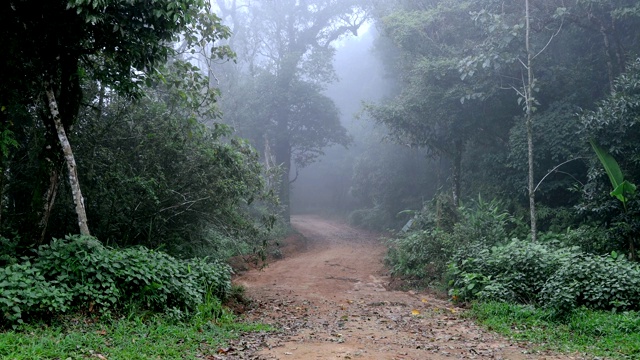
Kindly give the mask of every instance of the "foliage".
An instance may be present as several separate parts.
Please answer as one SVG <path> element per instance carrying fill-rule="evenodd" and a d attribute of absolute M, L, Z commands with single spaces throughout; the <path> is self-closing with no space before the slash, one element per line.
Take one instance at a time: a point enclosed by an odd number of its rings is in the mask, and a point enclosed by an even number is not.
<path fill-rule="evenodd" d="M 473 7 L 473 2 L 441 1 L 430 1 L 423 4 L 407 4 L 390 13 L 383 12 L 380 17 L 380 28 L 384 35 L 391 43 L 390 50 L 398 55 L 388 61 L 387 67 L 394 70 L 401 90 L 392 97 L 377 104 L 366 104 L 364 109 L 374 122 L 387 126 L 390 139 L 400 144 L 424 148 L 431 154 L 451 161 L 451 185 L 454 203 L 458 204 L 461 191 L 461 161 L 470 139 L 481 134 L 486 137 L 493 137 L 492 132 L 483 132 L 492 128 L 479 114 L 484 106 L 501 106 L 490 101 L 478 103 L 474 100 L 488 98 L 488 93 L 483 93 L 478 84 L 469 83 L 460 78 L 457 63 L 465 48 L 465 44 L 476 38 L 476 33 L 469 32 L 468 13 Z"/>
<path fill-rule="evenodd" d="M 16 249 L 18 245 L 19 241 L 19 237 L 15 237 L 11 239 L 6 238 L 0 235 L 0 266 L 10 265 L 18 262 L 17 253 Z"/>
<path fill-rule="evenodd" d="M 588 174 L 588 180 L 583 190 L 583 200 L 579 209 L 585 214 L 596 217 L 600 222 L 612 228 L 614 233 L 619 240 L 628 244 L 628 250 L 632 257 L 638 244 L 637 240 L 640 229 L 637 214 L 640 210 L 637 199 L 633 196 L 634 188 L 632 182 L 640 177 L 638 162 L 640 150 L 637 145 L 638 125 L 640 110 L 640 58 L 629 63 L 627 71 L 619 76 L 613 84 L 615 90 L 607 98 L 599 102 L 596 110 L 583 112 L 580 117 L 582 135 L 586 141 L 591 141 L 601 162 L 592 161 Z M 614 192 L 608 190 L 603 170 L 603 163 Z M 622 201 L 619 203 L 607 196 L 608 193 Z M 624 211 L 619 208 L 622 203 Z"/>
<path fill-rule="evenodd" d="M 473 246 L 473 252 L 463 250 L 454 256 L 447 273 L 451 289 L 449 293 L 458 300 L 465 301 L 477 298 L 488 300 L 495 300 L 522 303 L 538 303 L 540 293 L 547 281 L 567 259 L 573 250 L 568 249 L 555 249 L 546 245 L 515 239 L 506 244 L 491 247 Z"/>
<path fill-rule="evenodd" d="M 539 207 L 554 209 L 578 202 L 581 194 L 573 189 L 586 181 L 586 161 L 580 159 L 587 150 L 581 138 L 574 135 L 579 131 L 580 125 L 579 121 L 575 114 L 578 110 L 570 100 L 566 102 L 555 102 L 549 105 L 545 112 L 537 115 L 533 124 L 533 138 L 535 146 L 534 162 L 536 177 L 536 198 L 541 206 L 536 205 L 538 216 L 542 220 L 538 225 L 541 231 L 545 231 L 549 229 L 548 221 L 544 221 L 544 210 Z M 506 196 L 514 196 L 514 200 L 523 199 L 526 194 L 527 181 L 526 176 L 528 164 L 527 159 L 527 133 L 525 123 L 519 118 L 509 132 L 509 150 L 504 166 L 514 170 L 514 174 L 509 176 L 505 184 L 509 188 Z M 565 228 L 573 224 L 569 222 L 564 224 Z M 567 162 L 557 169 L 562 162 Z"/>
<path fill-rule="evenodd" d="M 552 310 L 526 305 L 513 304 L 501 302 L 485 302 L 483 303 L 474 303 L 469 315 L 485 327 L 517 341 L 533 342 L 541 350 L 551 350 L 572 353 L 579 353 L 611 359 L 623 359 L 636 358 L 640 352 L 640 312 L 620 312 L 616 313 L 590 310 L 583 308 L 576 309 L 562 318 L 555 317 Z"/>
<path fill-rule="evenodd" d="M 1 308 L 6 323 L 22 322 L 24 318 L 64 313 L 69 310 L 99 311 L 104 313 L 129 306 L 134 306 L 144 309 L 169 313 L 173 316 L 183 317 L 196 314 L 209 297 L 223 299 L 230 290 L 230 267 L 218 262 L 208 262 L 204 259 L 186 261 L 176 259 L 161 252 L 153 251 L 142 247 L 120 250 L 103 247 L 95 238 L 83 236 L 69 236 L 64 239 L 54 239 L 51 244 L 40 246 L 35 259 L 19 264 L 11 265 L 3 269 Z"/>
<path fill-rule="evenodd" d="M 604 167 L 613 188 L 610 195 L 615 197 L 622 202 L 625 211 L 627 211 L 627 203 L 630 197 L 634 195 L 636 191 L 636 185 L 624 179 L 621 169 L 615 159 L 606 151 L 598 146 L 594 141 L 590 141 L 591 145 L 596 153 L 600 161 Z"/>
<path fill-rule="evenodd" d="M 475 245 L 472 251 L 460 251 L 453 259 L 448 271 L 451 289 L 450 293 L 456 300 L 465 301 L 476 299 L 531 304 L 535 304 L 552 309 L 557 313 L 565 315 L 577 307 L 585 306 L 591 309 L 612 310 L 637 310 L 640 302 L 639 281 L 640 269 L 637 264 L 631 262 L 613 252 L 613 255 L 599 255 L 584 253 L 577 248 L 566 247 L 566 244 L 576 240 L 559 240 L 557 236 L 547 234 L 540 237 L 546 244 L 514 239 L 510 243 L 489 248 Z M 587 228 L 572 235 L 566 235 L 566 239 L 583 235 L 598 234 Z"/>
<path fill-rule="evenodd" d="M 640 302 L 640 270 L 639 266 L 614 253 L 609 256 L 601 256 L 585 254 L 577 254 L 568 258 L 556 272 L 548 279 L 541 292 L 540 299 L 543 304 L 562 313 L 566 313 L 578 307 L 583 306 L 593 309 L 610 310 L 638 310 Z"/>
<path fill-rule="evenodd" d="M 325 147 L 336 144 L 346 146 L 351 142 L 339 120 L 339 114 L 333 101 L 322 93 L 325 86 L 335 80 L 332 60 L 334 53 L 333 43 L 350 32 L 355 34 L 366 19 L 358 0 L 317 0 L 311 7 L 306 3 L 290 0 L 283 0 L 243 4 L 232 1 L 217 0 L 217 4 L 224 18 L 233 26 L 233 35 L 229 42 L 237 45 L 240 62 L 236 64 L 225 64 L 220 71 L 227 74 L 221 88 L 228 91 L 221 101 L 226 115 L 223 120 L 237 128 L 241 136 L 251 139 L 254 146 L 264 152 L 264 160 L 271 166 L 280 166 L 282 170 L 277 192 L 280 200 L 283 220 L 288 223 L 290 215 L 289 202 L 290 184 L 297 178 L 290 179 L 292 169 L 306 166 L 322 155 Z"/>
<path fill-rule="evenodd" d="M 20 329 L 5 331 L 0 338 L 0 357 L 20 360 L 37 359 L 81 359 L 85 358 L 134 359 L 138 360 L 155 358 L 172 359 L 195 359 L 218 356 L 219 349 L 227 347 L 229 341 L 237 338 L 239 333 L 275 331 L 271 327 L 262 324 L 246 323 L 236 318 L 221 307 L 219 303 L 214 302 L 210 304 L 217 309 L 218 316 L 195 317 L 187 321 L 179 322 L 162 315 L 132 312 L 126 313 L 122 317 L 97 321 L 74 314 L 62 317 L 49 326 L 35 325 L 24 325 Z"/>
<path fill-rule="evenodd" d="M 27 2 L 5 5 L 2 22 L 6 24 L 3 28 L 3 46 L 13 58 L 3 57 L 3 63 L 11 66 L 4 79 L 9 81 L 6 91 L 21 92 L 26 87 L 32 87 L 24 96 L 33 91 L 40 92 L 39 86 L 42 82 L 43 70 L 48 76 L 59 79 L 63 98 L 67 96 L 63 87 L 69 80 L 63 77 L 80 72 L 93 75 L 94 79 L 111 86 L 120 93 L 140 95 L 139 88 L 146 75 L 154 72 L 157 66 L 163 64 L 169 55 L 175 52 L 170 42 L 179 38 L 182 32 L 186 32 L 186 38 L 190 44 L 197 41 L 211 41 L 228 36 L 228 29 L 220 25 L 219 19 L 213 14 L 206 12 L 205 3 L 199 0 L 185 0 L 181 1 L 165 0 L 152 3 L 108 1 L 97 2 L 90 0 L 56 0 L 45 3 Z M 18 55 L 31 61 L 22 62 Z M 25 76 L 29 77 L 22 82 L 16 81 Z M 75 117 L 73 113 L 63 114 Z M 64 27 L 57 26 L 63 21 Z"/>
<path fill-rule="evenodd" d="M 30 262 L 25 262 L 21 264 L 15 264 L 6 266 L 0 270 L 0 311 L 3 315 L 3 323 L 23 323 L 23 318 L 34 313 L 62 313 L 69 309 L 69 303 L 72 299 L 72 293 L 65 283 L 59 283 L 47 281 L 44 276 L 41 269 L 38 268 Z"/>
<path fill-rule="evenodd" d="M 449 262 L 457 252 L 459 259 L 478 254 L 478 250 L 502 243 L 508 239 L 509 233 L 514 230 L 513 225 L 517 221 L 501 208 L 501 204 L 494 200 L 487 202 L 479 198 L 472 206 L 460 208 L 459 220 L 450 231 L 445 228 L 429 226 L 425 229 L 412 232 L 391 241 L 387 261 L 391 265 L 393 274 L 415 278 L 426 281 L 438 280 L 443 276 Z"/>
<path fill-rule="evenodd" d="M 376 16 L 383 40 L 392 45 L 382 50 L 387 70 L 400 86 L 394 96 L 366 108 L 373 120 L 388 125 L 388 137 L 402 144 L 422 146 L 451 160 L 451 172 L 444 174 L 453 185 L 460 179 L 461 196 L 480 193 L 486 196 L 508 199 L 510 210 L 525 208 L 529 198 L 527 194 L 528 145 L 522 109 L 522 90 L 526 77 L 525 27 L 523 17 L 524 4 L 490 0 L 481 2 L 465 1 L 430 0 L 388 2 L 376 5 Z M 609 92 L 614 77 L 634 67 L 630 57 L 636 53 L 640 43 L 638 33 L 632 30 L 640 22 L 634 0 L 563 2 L 543 0 L 531 7 L 530 49 L 534 49 L 532 94 L 526 97 L 532 101 L 535 156 L 533 160 L 535 179 L 533 186 L 538 203 L 546 208 L 565 212 L 581 201 L 579 189 L 586 183 L 590 194 L 601 189 L 591 189 L 586 171 L 589 164 L 582 161 L 571 161 L 557 168 L 566 161 L 591 155 L 585 137 L 579 135 L 583 126 L 574 114 L 594 108 L 594 104 Z M 566 217 L 567 223 L 559 224 L 550 211 L 540 225 L 541 230 L 559 231 L 579 224 L 583 217 Z M 602 133 L 603 141 L 614 143 L 632 136 L 612 134 L 622 128 L 615 125 Z M 623 95 L 616 86 L 617 98 L 629 100 L 627 109 L 633 109 L 633 97 Z M 607 219 L 607 226 L 613 223 L 611 213 L 594 214 L 596 219 Z M 460 177 L 456 175 L 456 153 L 462 152 Z M 616 206 L 594 198 L 590 206 Z M 612 124 L 624 120 L 619 116 L 609 120 Z M 633 134 L 637 129 L 629 127 L 627 134 Z M 631 71 L 622 77 L 632 78 Z M 632 150 L 624 156 L 634 157 Z M 585 41 L 594 45 L 585 48 Z M 620 115 L 626 109 L 620 105 Z M 623 141 L 633 147 L 633 141 Z"/>
<path fill-rule="evenodd" d="M 174 79 L 189 71 L 175 62 L 166 68 L 165 80 L 148 89 L 146 97 L 135 102 L 109 92 L 95 94 L 103 98 L 104 106 L 98 110 L 101 121 L 95 122 L 96 110 L 88 108 L 82 112 L 76 129 L 76 150 L 87 211 L 93 234 L 109 245 L 125 246 L 142 245 L 152 248 L 161 247 L 175 256 L 186 257 L 196 255 L 225 257 L 219 246 L 232 240 L 258 247 L 254 240 L 261 241 L 268 229 L 267 214 L 252 215 L 249 206 L 255 202 L 272 203 L 271 197 L 265 192 L 257 153 L 246 141 L 233 136 L 229 127 L 217 124 L 208 127 L 200 123 L 217 115 L 211 98 L 204 95 L 209 86 L 195 81 L 176 86 Z M 71 203 L 64 197 L 56 202 L 53 216 L 54 224 L 49 231 L 51 235 L 60 237 L 74 229 Z M 69 190 L 64 186 L 60 192 Z"/>
<path fill-rule="evenodd" d="M 450 235 L 438 229 L 416 231 L 402 237 L 391 240 L 389 244 L 389 250 L 386 259 L 387 264 L 391 265 L 391 274 L 399 276 L 403 276 L 427 283 L 434 280 L 439 280 L 455 244 L 453 244 Z"/>
<path fill-rule="evenodd" d="M 209 88 L 209 79 L 193 66 L 175 60 L 178 50 L 194 54 L 197 48 L 208 59 L 221 59 L 234 55 L 227 46 L 213 45 L 229 36 L 229 31 L 203 0 L 136 2 L 74 0 L 56 0 L 43 3 L 31 1 L 2 5 L 1 45 L 8 50 L 0 56 L 0 62 L 5 70 L 0 76 L 0 96 L 1 100 L 0 129 L 3 135 L 2 146 L 11 145 L 4 135 L 10 130 L 19 146 L 7 165 L 3 155 L 0 211 L 5 213 L 3 228 L 19 232 L 24 246 L 41 244 L 51 237 L 47 232 L 52 213 L 63 219 L 59 224 L 68 224 L 69 210 L 63 206 L 53 210 L 64 174 L 64 161 L 43 93 L 50 88 L 55 94 L 65 130 L 74 145 L 76 140 L 73 124 L 86 128 L 87 123 L 101 123 L 102 115 L 117 93 L 127 99 L 141 99 L 144 87 L 162 78 L 167 85 L 181 88 L 172 94 L 180 96 L 183 113 L 195 114 L 212 113 L 213 98 L 219 94 Z M 174 57 L 172 64 L 181 79 L 157 74 L 169 57 Z M 71 230 L 61 226 L 53 231 L 53 236 L 61 236 Z M 83 163 L 77 168 L 81 180 L 86 173 Z M 79 119 L 80 110 L 91 115 Z M 174 41 L 181 41 L 180 46 L 175 46 Z M 141 186 L 150 186 L 143 180 Z"/>
<path fill-rule="evenodd" d="M 587 224 L 583 224 L 574 229 L 568 228 L 563 232 L 551 232 L 541 233 L 539 239 L 541 243 L 550 245 L 553 247 L 578 247 L 582 252 L 597 255 L 607 255 L 614 251 L 619 251 L 624 248 L 625 243 L 615 243 L 615 237 L 610 230 L 599 226 Z"/>

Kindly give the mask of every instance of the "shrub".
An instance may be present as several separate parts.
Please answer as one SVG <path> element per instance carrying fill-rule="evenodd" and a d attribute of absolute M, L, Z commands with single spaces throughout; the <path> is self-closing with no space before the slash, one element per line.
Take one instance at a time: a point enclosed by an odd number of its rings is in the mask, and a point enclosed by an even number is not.
<path fill-rule="evenodd" d="M 622 256 L 600 256 L 589 254 L 575 254 L 563 262 L 562 266 L 549 278 L 541 292 L 542 302 L 547 306 L 556 310 L 561 313 L 565 313 L 578 307 L 585 306 L 592 309 L 615 310 L 635 310 L 640 309 L 640 269 L 638 265 L 627 260 Z"/>
<path fill-rule="evenodd" d="M 6 321 L 13 323 L 23 323 L 23 313 L 40 313 L 38 314 L 65 312 L 68 308 L 68 304 L 71 300 L 71 293 L 65 284 L 46 281 L 40 270 L 32 265 L 29 261 L 21 264 L 13 264 L 0 269 L 0 311 Z"/>
<path fill-rule="evenodd" d="M 470 257 L 466 251 L 464 256 L 456 255 L 448 270 L 451 289 L 449 293 L 457 299 L 464 300 L 479 299 L 487 301 L 503 301 L 523 303 L 534 303 L 545 306 L 559 314 L 563 314 L 582 306 L 592 309 L 612 310 L 636 310 L 640 308 L 640 269 L 638 264 L 628 261 L 622 256 L 601 256 L 585 253 L 576 247 L 556 247 L 549 244 L 533 243 L 529 241 L 513 240 L 508 244 L 489 249 L 475 248 L 476 254 Z"/>
<path fill-rule="evenodd" d="M 459 221 L 448 230 L 435 225 L 439 223 L 448 225 L 450 215 L 444 218 L 436 216 L 435 222 L 423 223 L 426 227 L 431 223 L 427 229 L 412 232 L 390 242 L 390 247 L 387 258 L 387 262 L 392 268 L 392 273 L 398 275 L 419 278 L 427 281 L 441 278 L 455 253 L 462 259 L 477 255 L 478 251 L 505 241 L 510 233 L 509 228 L 515 228 L 517 221 L 502 209 L 502 205 L 498 201 L 494 200 L 487 202 L 480 198 L 470 207 L 463 207 L 459 209 Z M 430 218 L 433 216 L 422 216 L 422 222 Z"/>
<path fill-rule="evenodd" d="M 624 243 L 617 242 L 611 235 L 611 231 L 604 228 L 592 225 L 582 225 L 574 229 L 568 229 L 564 232 L 559 233 L 549 232 L 540 234 L 539 238 L 540 242 L 556 246 L 578 247 L 584 252 L 599 255 L 609 254 L 613 251 L 620 250 L 624 247 Z"/>
<path fill-rule="evenodd" d="M 3 312 L 5 320 L 11 323 L 20 322 L 25 315 L 42 315 L 47 312 L 53 313 L 64 312 L 70 309 L 78 309 L 108 311 L 130 305 L 146 309 L 186 315 L 194 314 L 200 311 L 201 303 L 212 302 L 211 298 L 223 299 L 230 290 L 230 267 L 218 262 L 210 263 L 206 259 L 178 260 L 164 253 L 140 247 L 121 250 L 105 248 L 94 238 L 86 236 L 69 236 L 64 239 L 55 239 L 49 244 L 39 248 L 33 264 L 28 262 L 3 268 L 0 272 L 0 308 Z"/>
<path fill-rule="evenodd" d="M 440 278 L 444 271 L 448 260 L 452 254 L 451 238 L 446 232 L 436 229 L 413 232 L 401 238 L 394 239 L 390 241 L 386 262 L 391 266 L 391 274 L 396 275 L 403 276 L 422 280 L 426 282 Z"/>
<path fill-rule="evenodd" d="M 15 236 L 13 239 L 9 239 L 0 235 L 0 266 L 4 266 L 14 264 L 18 262 L 17 255 L 16 257 L 19 240 L 19 236 Z"/>
<path fill-rule="evenodd" d="M 64 239 L 53 239 L 50 244 L 39 247 L 33 266 L 45 274 L 47 280 L 65 285 L 72 296 L 72 306 L 76 307 L 86 303 L 92 310 L 94 305 L 104 308 L 112 308 L 119 299 L 121 294 L 113 275 L 113 266 L 109 252 L 99 241 L 92 237 L 86 236 L 69 236 Z"/>
<path fill-rule="evenodd" d="M 538 243 L 514 239 L 506 245 L 492 247 L 491 249 L 477 249 L 475 256 L 468 256 L 468 252 L 464 252 L 465 256 L 456 255 L 449 269 L 450 284 L 451 288 L 450 293 L 463 300 L 467 300 L 478 297 L 487 300 L 512 301 L 523 303 L 537 302 L 539 294 L 548 279 L 570 256 L 575 249 L 561 248 L 557 249 Z M 478 284 L 469 281 L 477 278 L 482 275 L 483 282 Z M 470 274 L 478 275 L 470 278 Z"/>
<path fill-rule="evenodd" d="M 502 203 L 495 199 L 487 202 L 480 197 L 469 207 L 460 208 L 461 220 L 453 226 L 453 234 L 456 244 L 461 245 L 475 243 L 480 243 L 489 247 L 504 242 L 509 238 L 510 230 L 516 228 L 518 224 L 517 219 L 513 218 L 503 207 Z"/>

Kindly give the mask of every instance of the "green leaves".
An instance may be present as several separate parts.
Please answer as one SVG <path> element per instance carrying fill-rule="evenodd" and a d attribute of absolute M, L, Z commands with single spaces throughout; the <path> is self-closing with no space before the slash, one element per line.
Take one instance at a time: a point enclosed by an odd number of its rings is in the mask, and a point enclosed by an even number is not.
<path fill-rule="evenodd" d="M 590 140 L 590 144 L 596 153 L 600 161 L 604 167 L 613 188 L 610 195 L 615 197 L 621 201 L 626 211 L 628 201 L 630 196 L 634 195 L 636 191 L 636 185 L 624 179 L 622 172 L 616 160 L 605 150 L 600 147 L 592 140 Z"/>
<path fill-rule="evenodd" d="M 605 150 L 600 147 L 592 140 L 589 141 L 596 154 L 603 165 L 612 185 L 614 189 L 618 188 L 623 182 L 623 176 L 619 166 L 615 159 Z"/>
<path fill-rule="evenodd" d="M 11 148 L 17 148 L 19 144 L 17 142 L 14 137 L 14 133 L 10 130 L 5 128 L 5 129 L 0 128 L 0 160 L 7 158 Z"/>
<path fill-rule="evenodd" d="M 625 180 L 617 186 L 610 194 L 611 195 L 617 198 L 626 205 L 627 199 L 628 201 L 629 196 L 634 195 L 636 191 L 636 185 L 631 183 Z"/>
<path fill-rule="evenodd" d="M 186 261 L 174 258 L 166 254 L 141 247 L 121 250 L 105 248 L 93 237 L 69 236 L 64 239 L 54 239 L 50 245 L 42 246 L 38 249 L 38 256 L 34 261 L 11 265 L 0 269 L 0 323 L 21 323 L 27 318 L 66 312 L 71 309 L 106 312 L 123 307 L 127 304 L 135 303 L 142 309 L 175 313 L 176 310 L 184 316 L 195 314 L 199 305 L 212 296 L 222 300 L 230 290 L 230 268 L 226 264 L 199 259 Z"/>
<path fill-rule="evenodd" d="M 548 307 L 564 313 L 583 305 L 591 309 L 614 310 L 637 310 L 640 303 L 640 270 L 637 264 L 632 263 L 621 256 L 615 258 L 610 255 L 599 256 L 584 254 L 578 254 L 568 259 L 547 281 L 540 294 L 542 302 Z"/>

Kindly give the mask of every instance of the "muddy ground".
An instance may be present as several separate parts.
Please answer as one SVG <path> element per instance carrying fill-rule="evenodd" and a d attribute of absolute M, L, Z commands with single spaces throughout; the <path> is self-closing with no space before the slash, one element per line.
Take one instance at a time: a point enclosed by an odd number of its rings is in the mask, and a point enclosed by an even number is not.
<path fill-rule="evenodd" d="M 410 291 L 388 290 L 390 279 L 383 263 L 385 248 L 378 235 L 350 227 L 343 223 L 327 220 L 317 216 L 293 216 L 292 225 L 302 236 L 290 238 L 282 249 L 283 259 L 270 263 L 266 268 L 247 271 L 234 281 L 246 287 L 248 295 L 253 301 L 244 315 L 248 320 L 272 324 L 282 331 L 274 333 L 245 335 L 228 349 L 221 349 L 219 358 L 268 359 L 546 359 L 581 359 L 579 355 L 562 355 L 536 352 L 529 344 L 517 343 L 483 329 L 461 316 L 464 310 L 456 307 L 446 300 L 433 294 Z"/>

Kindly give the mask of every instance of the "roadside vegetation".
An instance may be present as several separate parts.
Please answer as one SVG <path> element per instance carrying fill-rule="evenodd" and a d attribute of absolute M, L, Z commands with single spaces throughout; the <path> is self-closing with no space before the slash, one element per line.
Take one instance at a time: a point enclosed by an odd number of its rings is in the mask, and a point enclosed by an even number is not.
<path fill-rule="evenodd" d="M 433 206 L 423 212 L 416 225 L 420 230 L 415 230 L 389 241 L 389 252 L 386 259 L 393 275 L 401 277 L 414 286 L 445 288 L 452 302 L 470 308 L 466 314 L 491 330 L 520 341 L 532 342 L 545 349 L 582 353 L 610 358 L 632 358 L 640 354 L 640 339 L 638 333 L 640 322 L 640 263 L 628 259 L 628 254 L 616 249 L 624 246 L 624 241 L 613 239 L 611 233 L 601 228 L 585 225 L 559 232 L 542 232 L 537 242 L 532 242 L 527 236 L 527 227 L 503 209 L 503 205 L 495 200 L 488 202 L 480 198 L 455 212 L 457 222 L 450 222 L 450 227 L 441 227 L 448 222 L 430 216 L 438 213 Z"/>
<path fill-rule="evenodd" d="M 536 344 L 534 348 L 560 351 L 570 353 L 580 353 L 595 357 L 614 359 L 630 359 L 637 358 L 640 353 L 640 313 L 635 311 L 613 312 L 596 311 L 585 308 L 576 309 L 563 318 L 557 318 L 552 311 L 535 306 L 501 302 L 479 302 L 474 304 L 467 314 L 491 331 L 495 331 L 511 339 Z"/>
<path fill-rule="evenodd" d="M 640 200 L 635 189 L 640 175 L 637 140 L 640 80 L 640 37 L 630 29 L 640 23 L 636 1 L 596 2 L 523 1 L 519 3 L 435 0 L 431 1 L 400 1 L 378 8 L 377 18 L 381 35 L 377 45 L 383 63 L 398 85 L 386 99 L 365 105 L 363 114 L 399 145 L 420 148 L 434 165 L 432 172 L 400 171 L 383 160 L 371 159 L 369 173 L 386 175 L 366 179 L 387 192 L 354 192 L 362 207 L 351 213 L 353 224 L 396 229 L 397 235 L 390 240 L 387 261 L 393 275 L 415 286 L 445 288 L 453 302 L 470 307 L 468 314 L 489 328 L 514 339 L 535 342 L 546 348 L 613 358 L 635 358 L 639 356 L 640 265 L 638 261 Z M 439 185 L 425 198 L 425 188 L 395 187 L 408 177 L 419 184 L 436 170 Z M 359 189 L 365 178 L 356 172 L 354 189 Z M 617 52 L 610 45 L 625 43 L 625 50 Z M 423 198 L 422 206 L 411 203 Z"/>
<path fill-rule="evenodd" d="M 84 359 L 88 358 L 107 359 L 198 359 L 215 356 L 230 351 L 229 342 L 248 332 L 265 332 L 274 331 L 270 327 L 258 324 L 248 324 L 240 322 L 217 303 L 209 309 L 214 313 L 202 313 L 187 321 L 177 321 L 158 314 L 149 314 L 130 312 L 111 320 L 99 319 L 80 314 L 58 317 L 51 323 L 46 324 L 34 323 L 15 330 L 4 331 L 0 337 L 0 357 L 10 359 Z"/>

